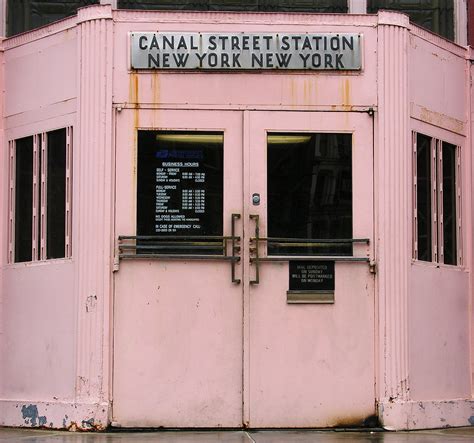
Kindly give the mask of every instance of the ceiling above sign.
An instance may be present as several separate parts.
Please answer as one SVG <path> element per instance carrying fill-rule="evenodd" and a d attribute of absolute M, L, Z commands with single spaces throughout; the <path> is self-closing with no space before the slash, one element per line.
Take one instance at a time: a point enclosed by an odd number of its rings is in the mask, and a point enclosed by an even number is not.
<path fill-rule="evenodd" d="M 149 69 L 194 70 L 198 69 L 209 70 L 361 70 L 361 34 L 342 33 L 306 34 L 264 33 L 172 33 L 136 32 L 131 34 L 131 69 Z"/>

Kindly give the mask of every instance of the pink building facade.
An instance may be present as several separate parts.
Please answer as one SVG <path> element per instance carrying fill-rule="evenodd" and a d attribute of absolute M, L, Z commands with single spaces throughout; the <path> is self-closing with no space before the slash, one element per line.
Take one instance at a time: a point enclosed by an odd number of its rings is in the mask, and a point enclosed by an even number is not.
<path fill-rule="evenodd" d="M 0 181 L 0 425 L 99 430 L 109 427 L 308 428 L 381 425 L 393 430 L 473 425 L 473 264 L 472 137 L 474 108 L 472 50 L 412 25 L 403 13 L 380 11 L 377 15 L 126 11 L 99 4 L 78 10 L 78 15 L 2 41 L 0 80 L 2 85 Z M 292 59 L 306 64 L 290 70 L 265 45 L 291 43 Z M 178 66 L 179 54 L 199 55 L 207 66 Z M 59 197 L 49 188 L 56 178 L 65 184 Z M 334 46 L 325 53 L 314 48 L 315 41 Z M 51 208 L 55 198 L 64 202 L 57 215 Z"/>

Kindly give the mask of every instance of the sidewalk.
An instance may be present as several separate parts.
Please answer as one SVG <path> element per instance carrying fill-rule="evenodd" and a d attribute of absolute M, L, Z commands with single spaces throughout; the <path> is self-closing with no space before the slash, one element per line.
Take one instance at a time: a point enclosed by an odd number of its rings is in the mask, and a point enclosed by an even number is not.
<path fill-rule="evenodd" d="M 337 431 L 333 430 L 321 431 L 173 431 L 147 432 L 115 432 L 93 433 L 21 429 L 0 428 L 0 442 L 39 443 L 123 443 L 127 442 L 140 443 L 225 443 L 276 443 L 349 442 L 362 442 L 413 443 L 474 442 L 474 427 L 470 428 L 461 428 L 425 431 L 399 432 L 365 431 Z"/>

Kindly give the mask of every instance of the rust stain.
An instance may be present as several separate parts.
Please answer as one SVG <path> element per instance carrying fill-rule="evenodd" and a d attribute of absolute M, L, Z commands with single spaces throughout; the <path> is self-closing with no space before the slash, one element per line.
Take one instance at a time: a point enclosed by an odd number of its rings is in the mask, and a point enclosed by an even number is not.
<path fill-rule="evenodd" d="M 312 97 L 312 103 L 310 104 L 317 104 L 317 96 L 318 90 L 317 77 L 315 76 L 311 76 L 309 80 L 310 80 Z"/>
<path fill-rule="evenodd" d="M 443 57 L 439 54 L 435 52 L 430 53 L 435 57 L 439 59 L 440 59 L 440 61 L 444 62 L 448 60 L 444 57 Z"/>
<path fill-rule="evenodd" d="M 159 104 L 160 100 L 160 85 L 159 72 L 155 71 L 152 76 L 152 82 L 153 102 L 155 104 Z"/>
<path fill-rule="evenodd" d="M 130 163 L 132 167 L 131 181 L 130 185 L 133 190 L 133 195 L 136 195 L 137 160 L 138 129 L 140 125 L 140 115 L 139 92 L 139 78 L 137 73 L 133 72 L 130 74 L 129 97 L 129 101 L 133 106 L 133 120 L 132 124 L 133 140 Z M 132 226 L 135 221 L 134 217 L 132 213 L 136 213 L 136 207 L 134 207 L 131 212 L 132 221 Z M 134 203 L 136 205 L 135 200 Z"/>
<path fill-rule="evenodd" d="M 159 125 L 159 111 L 156 107 L 160 102 L 160 81 L 159 74 L 156 70 L 152 75 L 151 79 L 152 99 L 153 105 L 155 105 L 153 109 L 153 127 L 158 129 Z"/>
<path fill-rule="evenodd" d="M 343 106 L 350 106 L 351 102 L 351 90 L 350 79 L 346 79 L 343 81 L 342 90 L 342 102 Z"/>
<path fill-rule="evenodd" d="M 139 101 L 139 78 L 137 73 L 133 72 L 130 75 L 129 98 L 130 103 L 133 105 L 135 110 L 134 115 L 134 128 L 139 127 L 139 110 L 140 106 Z"/>
<path fill-rule="evenodd" d="M 103 431 L 107 428 L 101 423 L 95 423 L 93 418 L 88 420 L 83 420 L 81 425 L 75 422 L 71 420 L 70 424 L 65 428 L 70 432 L 80 432 L 84 431 L 91 432 L 98 432 Z"/>
<path fill-rule="evenodd" d="M 316 83 L 315 80 L 314 81 L 312 77 L 307 76 L 304 80 L 303 86 L 304 90 L 304 96 L 303 101 L 305 105 L 310 105 L 315 104 L 315 99 L 314 101 Z"/>
<path fill-rule="evenodd" d="M 290 103 L 291 105 L 295 105 L 297 102 L 297 93 L 295 85 L 295 80 L 291 76 L 290 81 Z"/>

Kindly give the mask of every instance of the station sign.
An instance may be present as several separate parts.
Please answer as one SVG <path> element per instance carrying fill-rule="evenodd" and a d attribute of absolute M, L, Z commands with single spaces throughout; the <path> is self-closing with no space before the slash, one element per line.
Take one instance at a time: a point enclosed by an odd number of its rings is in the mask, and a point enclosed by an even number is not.
<path fill-rule="evenodd" d="M 361 70 L 361 35 L 354 33 L 307 33 L 303 34 L 275 33 L 174 33 L 149 32 L 133 32 L 131 36 L 131 69 L 194 70 Z"/>

